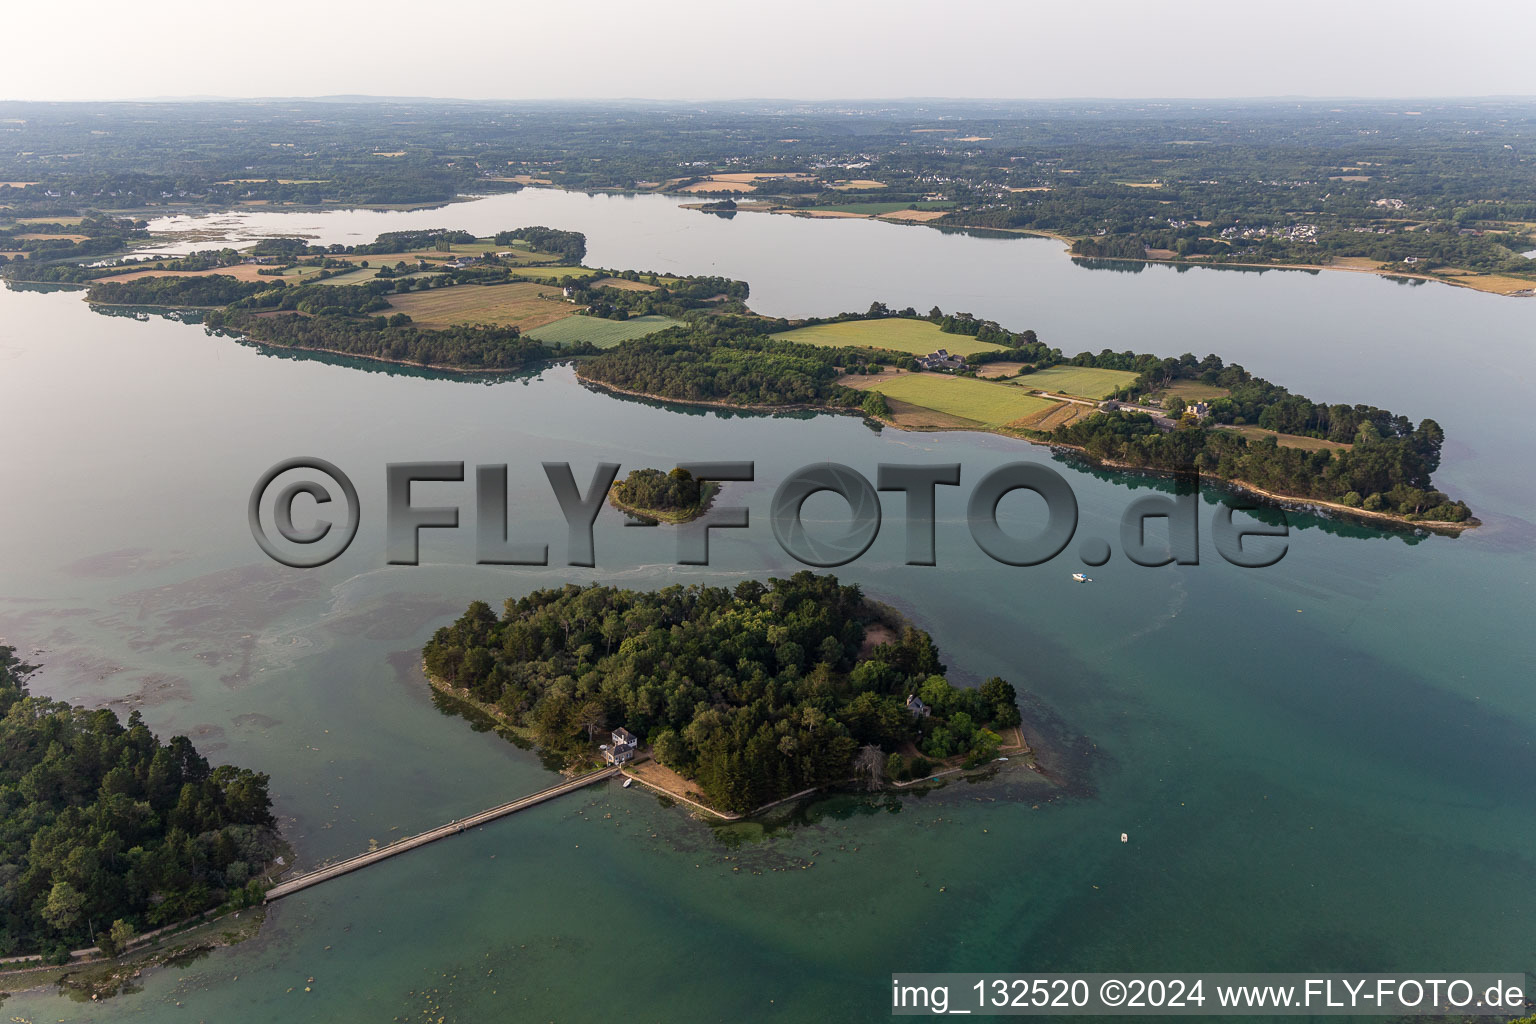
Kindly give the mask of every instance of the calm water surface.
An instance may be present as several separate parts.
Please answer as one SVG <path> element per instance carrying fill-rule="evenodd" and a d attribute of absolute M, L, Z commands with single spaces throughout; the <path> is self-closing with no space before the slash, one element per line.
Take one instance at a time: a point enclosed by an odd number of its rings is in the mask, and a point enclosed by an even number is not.
<path fill-rule="evenodd" d="M 1441 421 L 1450 437 L 1440 485 L 1467 499 L 1487 524 L 1461 538 L 1413 539 L 1292 517 L 1291 553 L 1273 569 L 1243 572 L 1220 561 L 1204 536 L 1202 566 L 1141 569 L 1116 556 L 1087 588 L 1070 583 L 1071 553 L 1034 570 L 999 566 L 977 552 L 962 523 L 967 487 L 940 490 L 939 568 L 904 567 L 899 495 L 870 554 L 838 572 L 934 631 L 954 679 L 1011 678 L 1071 785 L 1051 788 L 1022 773 L 899 799 L 836 795 L 762 825 L 709 829 L 638 789 L 594 788 L 283 901 L 257 940 L 141 979 L 143 990 L 92 1005 L 31 993 L 2 1004 L 22 1020 L 305 1021 L 593 1019 L 621 1001 L 643 1019 L 882 1019 L 891 970 L 1536 970 L 1536 931 L 1525 908 L 1536 893 L 1536 645 L 1532 633 L 1536 489 L 1525 422 L 1536 371 L 1536 303 L 1342 273 L 1085 270 L 1045 240 L 979 238 L 887 224 L 743 214 L 729 221 L 677 209 L 673 200 L 528 191 L 425 212 L 224 215 L 156 224 L 249 237 L 274 230 L 348 242 L 407 227 L 503 228 L 538 223 L 587 232 L 590 264 L 744 277 L 760 312 L 804 316 L 885 303 L 971 311 L 1066 348 L 1215 352 L 1321 401 L 1366 401 Z M 34 689 L 57 697 L 142 710 L 157 731 L 188 733 L 210 754 L 266 771 L 301 863 L 349 854 L 549 784 L 536 757 L 435 708 L 414 668 L 420 644 L 473 598 L 500 599 L 573 579 L 644 587 L 793 572 L 766 525 L 774 485 L 798 465 L 834 457 L 872 476 L 878 462 L 961 461 L 967 485 L 1006 460 L 1051 461 L 1048 451 L 986 435 L 875 432 L 857 420 L 688 413 L 591 394 L 565 366 L 489 384 L 274 355 L 173 321 L 96 315 L 73 293 L 0 292 L 0 449 L 19 493 L 0 514 L 0 634 L 45 663 Z M 564 531 L 538 462 L 668 465 L 679 459 L 755 458 L 759 481 L 726 491 L 758 525 L 714 536 L 710 568 L 678 568 L 670 531 L 624 529 L 611 509 L 597 523 L 598 570 L 474 567 L 471 529 L 425 537 L 421 567 L 384 567 L 381 468 L 386 461 L 444 459 L 511 464 L 514 529 L 562 554 Z M 307 573 L 262 561 L 243 520 L 247 490 L 265 467 L 292 454 L 319 454 L 351 472 L 363 496 L 364 528 L 341 560 Z M 1058 463 L 1082 506 L 1081 536 L 1113 537 L 1134 483 Z M 418 501 L 471 501 L 467 486 L 418 487 Z"/>

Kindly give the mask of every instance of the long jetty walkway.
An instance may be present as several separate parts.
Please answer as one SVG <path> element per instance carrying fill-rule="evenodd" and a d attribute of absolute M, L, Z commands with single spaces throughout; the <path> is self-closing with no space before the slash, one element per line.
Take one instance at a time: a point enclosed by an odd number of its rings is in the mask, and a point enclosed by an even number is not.
<path fill-rule="evenodd" d="M 321 883 L 361 869 L 386 859 L 547 801 L 617 775 L 620 769 L 615 766 L 583 775 L 577 778 L 473 815 L 351 858 L 325 866 L 282 882 L 267 891 L 265 901 L 270 902 Z"/>

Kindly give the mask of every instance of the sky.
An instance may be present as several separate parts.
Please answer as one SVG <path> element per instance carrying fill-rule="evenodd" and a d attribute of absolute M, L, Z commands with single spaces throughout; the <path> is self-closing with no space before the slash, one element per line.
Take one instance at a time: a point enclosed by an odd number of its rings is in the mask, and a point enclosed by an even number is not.
<path fill-rule="evenodd" d="M 1070 98 L 1221 97 L 1408 97 L 1536 95 L 1536 3 L 1531 0 L 1160 0 L 782 0 L 678 5 L 606 0 L 561 3 L 395 0 L 259 3 L 87 0 L 78 3 L 10 5 L 3 16 L 8 40 L 0 67 L 0 100 L 99 100 L 205 96 L 253 97 L 355 94 L 500 99 L 625 98 L 661 99 Z"/>

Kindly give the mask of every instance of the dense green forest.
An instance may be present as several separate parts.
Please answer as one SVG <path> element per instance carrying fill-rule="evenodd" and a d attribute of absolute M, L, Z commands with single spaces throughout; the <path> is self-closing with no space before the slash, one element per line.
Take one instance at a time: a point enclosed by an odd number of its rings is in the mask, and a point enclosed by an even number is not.
<path fill-rule="evenodd" d="M 495 706 L 550 749 L 590 758 L 597 730 L 625 726 L 650 745 L 657 759 L 695 781 L 713 805 L 741 813 L 805 788 L 849 778 L 860 750 L 879 750 L 878 771 L 910 776 L 928 771 L 928 759 L 966 754 L 973 763 L 992 757 L 1000 740 L 986 725 L 1007 728 L 1019 724 L 1014 687 L 997 678 L 974 690 L 951 686 L 929 634 L 909 627 L 861 658 L 866 624 L 875 616 L 857 586 L 841 586 L 835 577 L 801 572 L 786 580 L 745 581 L 735 587 L 677 586 L 644 593 L 599 585 L 540 590 L 506 602 L 501 616 L 478 600 L 454 624 L 440 628 L 423 650 L 425 669 L 435 677 Z M 905 700 L 915 693 L 933 710 L 930 718 L 909 713 Z"/>
<path fill-rule="evenodd" d="M 94 282 L 88 288 L 87 297 L 90 302 L 111 305 L 150 305 L 172 307 L 206 306 L 224 306 L 275 287 L 282 287 L 282 282 L 244 282 L 227 275 L 217 275 L 170 277 L 146 277 L 124 282 Z"/>
<path fill-rule="evenodd" d="M 1370 421 L 1363 423 L 1351 449 L 1311 451 L 1277 444 L 1273 436 L 1253 441 L 1227 430 L 1182 426 L 1170 432 L 1161 431 L 1147 414 L 1121 411 L 1102 413 L 1049 433 L 1050 440 L 1083 448 L 1090 456 L 1133 466 L 1173 471 L 1193 467 L 1225 480 L 1239 481 L 1292 497 L 1320 499 L 1372 511 L 1392 513 L 1413 521 L 1465 522 L 1471 515 L 1469 507 L 1432 487 L 1430 476 L 1439 464 L 1443 433 L 1432 419 L 1403 434 L 1382 435 Z"/>
<path fill-rule="evenodd" d="M 1462 522 L 1471 518 L 1470 508 L 1433 487 L 1431 478 L 1440 463 L 1445 431 L 1431 418 L 1414 425 L 1408 418 L 1374 406 L 1315 403 L 1211 355 L 1197 361 L 1192 354 L 1160 360 L 1107 352 L 1096 358 L 1086 353 L 1074 359 L 1073 363 L 1139 371 L 1138 379 L 1121 390 L 1121 397 L 1133 397 L 1184 379 L 1230 390 L 1228 396 L 1209 399 L 1206 419 L 1179 418 L 1177 429 L 1165 432 L 1145 413 L 1120 410 L 1102 413 L 1052 431 L 1049 439 L 1080 447 L 1096 458 L 1165 470 L 1195 468 L 1226 480 L 1236 480 L 1291 496 L 1320 499 L 1415 520 Z M 1280 445 L 1274 436 L 1251 440 L 1219 426 L 1256 425 L 1264 430 L 1333 442 L 1348 448 L 1308 450 Z M 1177 418 L 1185 403 L 1176 399 L 1170 413 Z"/>
<path fill-rule="evenodd" d="M 625 343 L 585 361 L 579 369 L 583 378 L 648 395 L 687 401 L 718 401 L 743 405 L 819 405 L 856 408 L 864 399 L 862 393 L 838 384 L 837 350 L 776 340 L 766 336 L 763 325 L 741 318 L 698 322 Z"/>
<path fill-rule="evenodd" d="M 13 648 L 0 646 L 0 954 L 42 952 L 61 963 L 70 950 L 99 944 L 110 953 L 135 934 L 184 919 L 225 902 L 246 905 L 261 899 L 260 873 L 281 848 L 270 809 L 266 775 L 228 765 L 211 767 L 185 736 L 161 744 L 134 710 L 125 726 L 112 711 L 86 709 L 28 694 L 26 678 L 34 669 L 17 659 Z"/>
<path fill-rule="evenodd" d="M 517 328 L 480 325 L 425 329 L 414 326 L 404 314 L 359 318 L 342 314 L 310 316 L 296 311 L 265 315 L 238 310 L 211 310 L 204 322 L 211 329 L 233 331 L 252 340 L 285 347 L 329 352 L 422 365 L 482 370 L 514 370 L 552 357 L 555 351 L 537 340 L 521 336 Z M 559 351 L 566 353 L 576 350 L 569 347 Z"/>
<path fill-rule="evenodd" d="M 562 261 L 574 265 L 580 264 L 586 253 L 586 236 L 579 232 L 555 229 L 542 226 L 531 226 L 499 232 L 492 238 L 497 245 L 508 245 L 515 241 L 523 241 L 529 244 L 533 249 L 558 255 Z"/>
<path fill-rule="evenodd" d="M 678 467 L 669 472 L 651 468 L 632 470 L 624 479 L 615 484 L 614 496 L 622 504 L 641 510 L 669 513 L 692 513 L 700 510 L 709 492 L 688 470 Z"/>

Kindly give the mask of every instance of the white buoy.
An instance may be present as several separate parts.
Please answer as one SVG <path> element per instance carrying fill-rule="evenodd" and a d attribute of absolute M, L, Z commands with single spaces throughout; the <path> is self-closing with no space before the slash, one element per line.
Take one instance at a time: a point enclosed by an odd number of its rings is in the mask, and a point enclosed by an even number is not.
<path fill-rule="evenodd" d="M 1128 842 L 1128 833 L 1121 833 L 1120 839 L 1123 844 Z"/>

